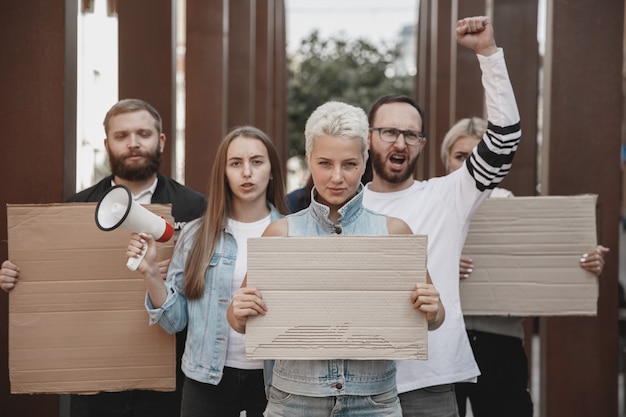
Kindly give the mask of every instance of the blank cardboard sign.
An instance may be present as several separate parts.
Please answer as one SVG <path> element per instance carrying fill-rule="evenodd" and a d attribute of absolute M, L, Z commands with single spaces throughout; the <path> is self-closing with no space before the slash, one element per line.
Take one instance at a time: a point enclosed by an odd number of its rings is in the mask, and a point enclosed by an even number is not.
<path fill-rule="evenodd" d="M 597 245 L 596 224 L 596 195 L 582 195 L 578 196 L 559 196 L 492 198 L 485 201 L 471 222 L 463 253 L 473 259 L 475 269 L 468 279 L 461 280 L 460 291 L 463 313 L 469 315 L 554 316 L 575 315 L 597 315 L 598 277 L 580 268 L 579 263 L 582 254 L 594 249 Z"/>
<path fill-rule="evenodd" d="M 410 296 L 417 282 L 426 282 L 426 259 L 427 237 L 417 235 L 394 235 L 388 236 L 275 237 L 248 239 L 248 285 L 258 288 L 268 306 L 267 315 L 248 318 L 246 330 L 246 356 L 251 359 L 427 359 L 427 325 L 424 314 L 413 309 Z"/>
<path fill-rule="evenodd" d="M 21 268 L 19 283 L 9 295 L 9 373 L 12 393 L 88 393 L 134 389 L 170 391 L 175 390 L 175 337 L 166 333 L 160 326 L 149 326 L 147 313 L 144 308 L 145 288 L 139 272 L 131 272 L 126 266 L 126 252 L 131 232 L 122 228 L 107 232 L 100 231 L 95 224 L 95 203 L 68 203 L 45 205 L 7 205 L 9 258 Z M 170 205 L 147 205 L 148 209 L 172 222 Z M 159 258 L 166 259 L 171 256 L 174 242 L 159 244 Z"/>

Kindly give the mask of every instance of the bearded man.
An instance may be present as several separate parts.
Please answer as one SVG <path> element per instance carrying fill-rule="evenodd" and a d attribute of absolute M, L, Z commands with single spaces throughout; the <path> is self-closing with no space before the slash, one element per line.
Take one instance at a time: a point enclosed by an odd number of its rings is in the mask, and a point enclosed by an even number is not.
<path fill-rule="evenodd" d="M 107 113 L 103 122 L 106 135 L 104 143 L 108 156 L 112 174 L 91 187 L 69 197 L 66 202 L 99 202 L 111 187 L 122 184 L 129 188 L 134 201 L 140 204 L 172 204 L 172 215 L 174 219 L 176 232 L 183 228 L 185 224 L 201 216 L 205 212 L 206 202 L 205 196 L 159 173 L 162 153 L 167 138 L 162 131 L 162 119 L 156 109 L 146 102 L 138 99 L 126 99 L 118 102 Z M 119 392 L 105 392 L 93 395 L 71 395 L 70 400 L 71 417 L 167 417 L 179 415 L 183 376 L 180 370 L 180 361 L 184 347 L 186 332 L 177 333 L 177 375 L 176 392 L 162 392 L 142 390 L 134 390 Z M 0 270 L 0 288 L 7 292 L 11 291 L 19 281 L 19 267 L 7 259 L 2 264 Z M 166 272 L 169 260 L 160 263 L 160 269 Z"/>
<path fill-rule="evenodd" d="M 67 202 L 97 202 L 112 186 L 123 184 L 129 188 L 135 202 L 142 204 L 171 204 L 176 233 L 188 222 L 203 215 L 206 203 L 205 196 L 182 185 L 173 179 L 159 173 L 166 137 L 162 130 L 162 120 L 160 114 L 149 104 L 139 99 L 127 99 L 117 102 L 107 113 L 103 122 L 106 135 L 104 142 L 112 174 L 95 185 L 70 197 Z M 180 359 L 184 350 L 185 331 L 177 334 L 177 388 L 175 392 L 161 392 L 136 390 L 112 393 L 103 393 L 87 396 L 71 395 L 71 417 L 118 416 L 167 416 L 178 415 L 180 408 L 182 377 L 180 370 Z"/>
<path fill-rule="evenodd" d="M 103 123 L 106 135 L 104 145 L 108 155 L 112 175 L 105 178 L 93 186 L 70 197 L 66 202 L 97 202 L 112 186 L 122 184 L 129 188 L 135 202 L 142 204 L 172 204 L 172 214 L 175 220 L 175 228 L 177 232 L 188 222 L 202 215 L 206 204 L 205 196 L 182 185 L 174 180 L 159 173 L 162 155 L 167 136 L 162 132 L 162 120 L 160 114 L 149 104 L 139 99 L 126 99 L 118 102 L 107 112 Z"/>
<path fill-rule="evenodd" d="M 458 264 L 449 260 L 460 259 L 470 221 L 478 208 L 509 171 L 521 134 L 519 114 L 504 58 L 504 51 L 496 45 L 492 24 L 486 16 L 459 19 L 455 28 L 457 43 L 473 51 L 476 55 L 481 69 L 488 120 L 487 132 L 461 168 L 445 176 L 423 181 L 414 180 L 413 176 L 418 158 L 427 141 L 424 132 L 424 112 L 411 97 L 390 95 L 379 98 L 372 106 L 369 113 L 370 132 L 369 141 L 374 179 L 365 187 L 363 204 L 366 208 L 404 220 L 414 233 L 428 236 L 427 267 L 446 311 L 446 318 L 441 327 L 428 335 L 428 360 L 398 361 L 396 378 L 400 401 L 404 417 L 459 417 L 453 383 L 462 382 L 475 382 L 480 372 L 472 352 L 465 328 L 460 301 Z"/>

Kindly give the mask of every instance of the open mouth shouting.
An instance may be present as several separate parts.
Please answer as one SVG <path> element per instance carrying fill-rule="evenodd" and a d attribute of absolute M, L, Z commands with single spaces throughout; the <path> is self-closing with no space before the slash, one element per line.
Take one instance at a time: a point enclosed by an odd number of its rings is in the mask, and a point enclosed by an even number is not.
<path fill-rule="evenodd" d="M 388 159 L 391 165 L 391 169 L 394 171 L 400 171 L 404 169 L 408 160 L 408 155 L 405 154 L 407 153 L 391 153 Z"/>

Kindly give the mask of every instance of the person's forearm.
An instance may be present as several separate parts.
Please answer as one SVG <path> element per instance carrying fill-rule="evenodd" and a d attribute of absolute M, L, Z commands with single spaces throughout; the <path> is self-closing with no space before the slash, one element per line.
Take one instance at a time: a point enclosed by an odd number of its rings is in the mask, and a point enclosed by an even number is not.
<path fill-rule="evenodd" d="M 491 189 L 503 179 L 509 171 L 521 136 L 520 120 L 515 98 L 508 75 L 502 50 L 488 57 L 478 55 L 481 65 L 483 85 L 485 90 L 487 112 L 488 116 L 488 132 L 484 135 L 482 140 L 474 149 L 471 157 L 467 159 L 466 166 L 470 174 L 474 178 L 477 189 L 481 191 Z"/>
<path fill-rule="evenodd" d="M 515 96 L 509 76 L 503 50 L 499 47 L 496 52 L 488 56 L 481 55 L 477 55 L 481 71 L 481 80 L 485 93 L 485 102 L 488 121 L 497 126 L 506 127 L 518 124 L 520 121 L 519 111 L 516 103 Z"/>
<path fill-rule="evenodd" d="M 144 281 L 148 295 L 152 304 L 155 308 L 159 308 L 163 306 L 167 298 L 167 290 L 164 282 L 157 270 L 157 274 L 154 276 L 151 275 L 149 276 L 144 275 Z"/>

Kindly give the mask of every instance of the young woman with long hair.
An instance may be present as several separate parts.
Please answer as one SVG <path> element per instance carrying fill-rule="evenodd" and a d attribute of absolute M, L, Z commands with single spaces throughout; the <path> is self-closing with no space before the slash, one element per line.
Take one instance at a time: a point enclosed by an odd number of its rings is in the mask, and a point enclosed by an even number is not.
<path fill-rule="evenodd" d="M 151 324 L 158 323 L 169 333 L 179 332 L 187 327 L 187 337 L 182 362 L 182 369 L 185 375 L 181 408 L 181 417 L 191 417 L 213 415 L 238 417 L 244 409 L 248 417 L 261 417 L 266 405 L 263 372 L 263 361 L 246 361 L 243 335 L 233 331 L 227 323 L 226 312 L 233 294 L 238 290 L 244 278 L 247 267 L 247 238 L 260 236 L 268 225 L 286 213 L 283 170 L 274 146 L 265 133 L 253 127 L 247 126 L 233 129 L 222 141 L 217 150 L 209 186 L 208 205 L 204 216 L 187 225 L 179 237 L 164 283 L 156 261 L 156 251 L 153 237 L 145 234 L 133 234 L 128 249 L 127 256 L 137 256 L 147 245 L 147 254 L 138 269 L 142 274 L 147 290 L 146 304 Z"/>

